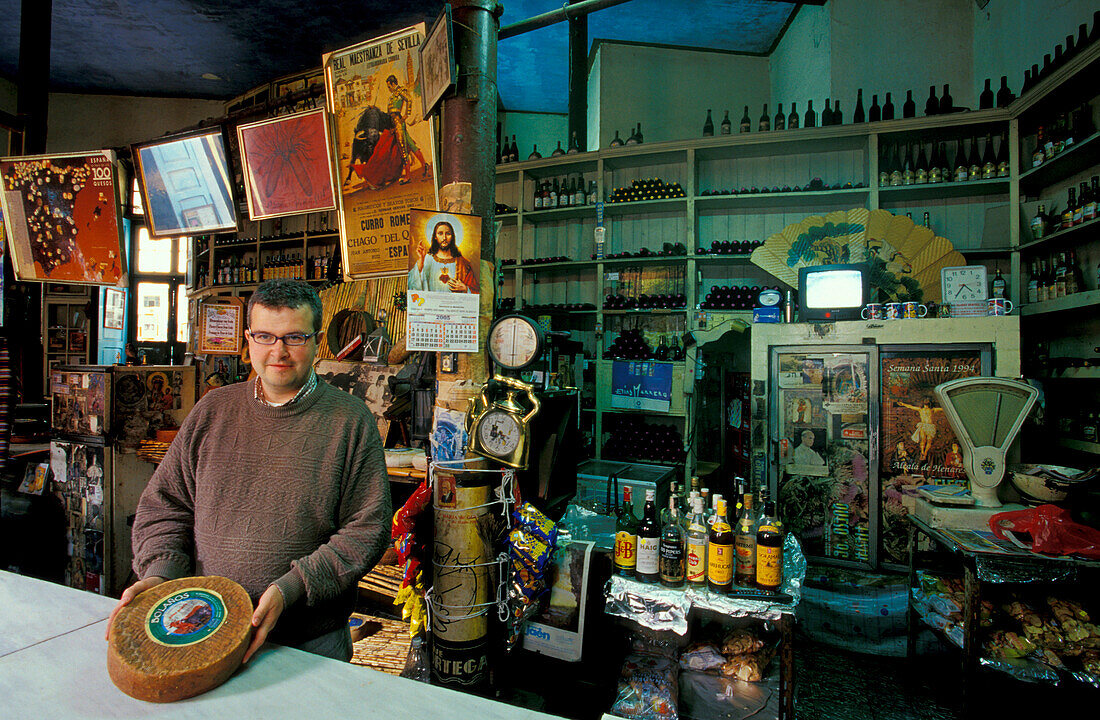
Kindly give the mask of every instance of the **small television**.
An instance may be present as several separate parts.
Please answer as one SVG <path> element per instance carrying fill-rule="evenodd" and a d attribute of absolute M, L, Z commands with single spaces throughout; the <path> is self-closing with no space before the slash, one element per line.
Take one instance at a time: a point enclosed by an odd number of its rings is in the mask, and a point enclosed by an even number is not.
<path fill-rule="evenodd" d="M 864 306 L 869 300 L 868 266 L 864 264 L 831 264 L 804 267 L 799 270 L 799 319 L 804 322 L 821 321 L 859 320 Z"/>

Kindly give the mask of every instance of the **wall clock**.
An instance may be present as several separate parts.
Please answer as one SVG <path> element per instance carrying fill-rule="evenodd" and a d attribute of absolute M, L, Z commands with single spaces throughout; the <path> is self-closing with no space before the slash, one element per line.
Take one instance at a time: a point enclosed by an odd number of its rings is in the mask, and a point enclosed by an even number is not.
<path fill-rule="evenodd" d="M 985 315 L 988 295 L 987 278 L 987 268 L 981 265 L 946 267 L 941 270 L 942 303 L 952 305 L 952 316 L 966 316 Z"/>

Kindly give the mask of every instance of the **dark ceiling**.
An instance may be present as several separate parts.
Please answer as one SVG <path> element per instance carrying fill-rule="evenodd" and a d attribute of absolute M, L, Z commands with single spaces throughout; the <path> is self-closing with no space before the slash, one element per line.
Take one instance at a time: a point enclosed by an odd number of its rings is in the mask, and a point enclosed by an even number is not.
<path fill-rule="evenodd" d="M 50 67 L 52 91 L 229 99 L 280 76 L 319 66 L 321 54 L 422 21 L 431 23 L 444 4 L 438 0 L 311 0 L 264 0 L 256 2 L 232 0 L 54 0 Z M 588 40 L 607 39 L 700 47 L 750 53 L 768 53 L 798 4 L 773 0 L 636 0 L 591 14 Z M 500 41 L 498 49 L 498 83 L 503 105 L 510 110 L 561 112 L 566 111 L 566 25 L 560 24 Z M 20 0 L 0 0 L 5 22 L 0 24 L 0 75 L 16 80 L 20 40 Z M 563 0 L 511 0 L 505 3 L 502 27 L 562 7 Z"/>

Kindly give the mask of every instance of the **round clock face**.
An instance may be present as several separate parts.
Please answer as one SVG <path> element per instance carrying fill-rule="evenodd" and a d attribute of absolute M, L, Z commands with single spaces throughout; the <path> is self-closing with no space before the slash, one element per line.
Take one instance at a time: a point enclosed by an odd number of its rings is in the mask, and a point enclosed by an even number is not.
<path fill-rule="evenodd" d="M 532 320 L 521 316 L 507 316 L 497 321 L 490 329 L 488 340 L 488 349 L 494 362 L 506 369 L 513 370 L 524 368 L 539 358 L 542 352 L 542 333 Z"/>
<path fill-rule="evenodd" d="M 489 410 L 481 418 L 477 428 L 478 439 L 485 452 L 497 457 L 506 457 L 514 451 L 519 443 L 522 431 L 520 425 L 514 416 L 502 410 Z"/>
<path fill-rule="evenodd" d="M 963 267 L 944 268 L 943 273 L 943 299 L 945 303 L 979 302 L 984 303 L 988 295 L 986 284 L 987 274 L 985 266 L 961 266 Z"/>
<path fill-rule="evenodd" d="M 779 291 L 774 289 L 765 289 L 759 293 L 758 298 L 760 305 L 768 307 L 777 306 L 781 301 L 782 297 Z"/>

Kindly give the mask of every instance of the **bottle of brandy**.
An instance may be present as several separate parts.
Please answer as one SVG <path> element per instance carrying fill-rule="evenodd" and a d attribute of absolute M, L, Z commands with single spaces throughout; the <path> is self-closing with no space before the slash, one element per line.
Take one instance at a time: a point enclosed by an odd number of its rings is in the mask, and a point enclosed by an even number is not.
<path fill-rule="evenodd" d="M 711 115 L 711 111 L 712 110 L 708 109 L 705 121 L 703 127 L 702 133 L 704 137 L 712 137 L 714 134 L 714 126 Z"/>
<path fill-rule="evenodd" d="M 757 527 L 756 544 L 756 586 L 763 590 L 775 592 L 779 590 L 783 580 L 783 536 L 782 525 L 777 517 L 774 501 L 767 499 L 764 504 L 764 514 Z"/>
<path fill-rule="evenodd" d="M 907 90 L 906 100 L 903 104 L 902 113 L 902 118 L 911 118 L 915 117 L 916 109 L 912 96 L 912 90 Z"/>
<path fill-rule="evenodd" d="M 727 509 L 726 501 L 718 498 L 717 505 L 717 510 L 714 521 L 710 526 L 708 549 L 708 563 L 707 582 L 709 590 L 717 594 L 725 595 L 729 593 L 733 581 L 734 557 L 733 547 L 734 541 L 732 529 L 726 517 Z"/>

